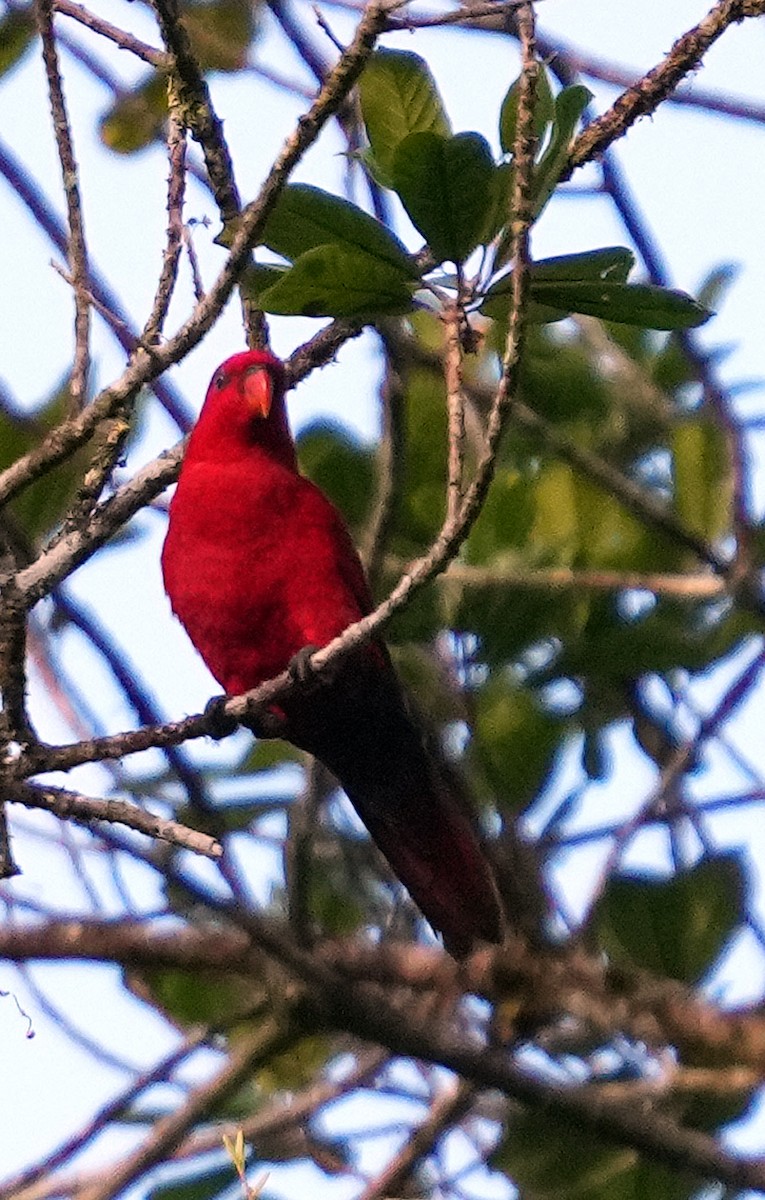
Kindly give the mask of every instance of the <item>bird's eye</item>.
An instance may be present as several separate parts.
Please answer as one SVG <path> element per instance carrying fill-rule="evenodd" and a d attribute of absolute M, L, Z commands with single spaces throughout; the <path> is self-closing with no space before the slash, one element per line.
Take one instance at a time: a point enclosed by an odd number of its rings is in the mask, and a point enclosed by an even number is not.
<path fill-rule="evenodd" d="M 221 390 L 225 386 L 226 382 L 226 376 L 224 372 L 219 372 L 214 378 L 214 385 L 217 390 Z"/>

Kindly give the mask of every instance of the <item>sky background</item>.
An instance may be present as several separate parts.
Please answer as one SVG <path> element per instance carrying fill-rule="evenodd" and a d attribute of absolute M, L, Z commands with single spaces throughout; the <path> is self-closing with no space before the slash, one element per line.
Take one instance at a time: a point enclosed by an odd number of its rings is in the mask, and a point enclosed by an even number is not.
<path fill-rule="evenodd" d="M 717 316 L 698 334 L 704 345 L 730 347 L 719 374 L 729 387 L 757 381 L 737 399 L 738 412 L 754 418 L 765 415 L 763 332 L 765 277 L 765 129 L 665 103 L 654 118 L 641 120 L 616 152 L 668 265 L 674 285 L 693 292 L 710 270 L 724 263 L 739 264 L 739 273 Z M 65 81 L 82 177 L 87 235 L 93 260 L 139 324 L 150 306 L 164 240 L 166 164 L 161 148 L 124 159 L 103 150 L 94 120 L 110 103 L 108 92 L 65 54 Z M 0 1088 L 0 1177 L 36 1158 L 83 1123 L 127 1078 L 115 1064 L 95 1065 L 87 1052 L 62 1034 L 18 973 L 0 964 L 0 989 L 13 991 L 33 1021 L 36 1037 L 25 1039 L 26 1025 L 10 997 L 0 997 L 0 1055 L 13 1088 Z M 159 514 L 140 518 L 143 536 L 117 558 L 105 552 L 73 579 L 73 593 L 88 601 L 110 628 L 129 640 L 131 658 L 170 717 L 201 709 L 215 687 L 171 615 L 161 587 L 158 558 L 164 528 Z M 5 184 L 0 183 L 0 346 L 0 379 L 21 406 L 31 409 L 58 385 L 72 361 L 72 303 L 68 287 L 49 266 L 53 251 Z M 674 40 L 704 14 L 708 5 L 688 1 L 542 0 L 538 7 L 540 31 L 641 73 L 661 59 Z M 501 38 L 442 32 L 386 36 L 385 45 L 416 50 L 428 58 L 456 130 L 478 129 L 496 146 L 496 113 L 518 66 L 515 45 Z M 132 1064 L 147 1065 L 174 1043 L 170 1031 L 151 1011 L 128 998 L 113 970 L 38 966 L 31 976 L 83 1034 Z M 213 98 L 232 148 L 240 191 L 249 200 L 304 105 L 253 75 L 233 79 L 218 75 L 210 79 Z M 58 167 L 39 56 L 34 51 L 0 82 L 0 131 L 62 213 Z M 375 384 L 379 370 L 368 335 L 343 347 L 337 362 L 297 389 L 290 402 L 295 426 L 319 414 L 334 416 L 367 440 L 376 436 Z M 533 233 L 536 257 L 628 242 L 606 198 L 556 198 Z M 765 26 L 750 22 L 726 32 L 690 85 L 765 102 Z M 24 875 L 10 885 L 33 902 L 48 903 L 54 877 L 58 906 L 77 909 L 83 900 L 57 846 L 43 839 L 46 823 L 25 815 L 18 825 L 31 832 L 17 843 Z M 216 364 L 243 345 L 238 309 L 234 302 L 209 336 L 170 376 L 196 413 Z M 63 660 L 93 703 L 105 728 L 114 731 L 133 723 L 131 715 L 74 638 Z M 206 192 L 190 180 L 185 217 L 213 222 L 194 234 L 202 272 L 209 284 L 222 264 L 214 205 Z M 338 137 L 328 129 L 294 177 L 341 191 L 345 171 Z M 139 5 L 105 0 L 91 8 L 156 45 L 159 40 L 149 13 Z M 128 472 L 178 439 L 169 419 L 154 413 L 131 451 Z M 305 70 L 286 53 L 284 40 L 266 17 L 255 58 L 311 85 Z M 120 372 L 125 358 L 100 320 L 94 326 L 95 383 L 103 385 Z M 33 693 L 34 715 L 44 736 L 53 741 L 73 736 L 38 685 Z M 316 323 L 283 318 L 272 322 L 274 349 L 285 355 L 312 333 Z M 725 984 L 742 996 L 762 984 L 743 944 Z M 745 710 L 736 726 L 736 736 L 752 753 L 762 739 L 762 712 Z M 125 53 L 97 44 L 98 52 L 125 81 L 139 76 Z M 127 1130 L 113 1134 L 88 1157 L 109 1160 L 136 1137 Z M 761 439 L 751 437 L 757 512 L 765 505 Z M 646 792 L 650 777 L 635 761 L 623 799 Z M 327 6 L 323 10 L 335 33 L 347 40 L 353 25 L 348 15 Z M 192 300 L 187 277 L 176 298 L 169 327 L 181 322 Z M 118 898 L 105 869 L 99 890 L 107 910 L 119 911 Z M 618 90 L 590 82 L 598 112 L 606 108 Z M 131 867 L 149 909 L 155 884 L 150 874 Z M 99 770 L 79 774 L 83 790 L 104 790 Z M 572 875 L 565 885 L 573 913 L 583 897 Z M 740 834 L 728 816 L 719 837 L 735 844 Z M 81 42 L 93 44 L 83 31 L 61 21 Z M 636 855 L 649 858 L 651 846 L 644 841 Z M 403 217 L 400 233 L 416 246 Z M 331 1191 L 343 1200 L 343 1185 L 334 1180 Z M 289 1175 L 273 1190 L 290 1192 Z M 268 879 L 261 862 L 253 874 Z M 193 751 L 211 757 L 208 746 Z"/>

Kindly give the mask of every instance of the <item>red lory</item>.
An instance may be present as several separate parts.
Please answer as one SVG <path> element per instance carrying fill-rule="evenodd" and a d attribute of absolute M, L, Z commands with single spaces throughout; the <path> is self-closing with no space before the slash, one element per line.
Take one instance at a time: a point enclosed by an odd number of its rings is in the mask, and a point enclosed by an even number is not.
<path fill-rule="evenodd" d="M 309 647 L 323 647 L 374 607 L 364 570 L 344 520 L 323 492 L 299 472 L 285 408 L 285 375 L 282 363 L 269 352 L 252 350 L 233 355 L 214 374 L 197 424 L 192 433 L 170 509 L 169 526 L 162 556 L 164 583 L 173 608 L 214 677 L 229 696 L 244 693 L 296 663 Z M 428 749 L 383 642 L 376 637 L 357 648 L 314 687 L 297 686 L 277 704 L 281 736 L 318 758 L 338 780 L 379 849 L 452 954 L 464 957 L 478 940 L 501 941 L 503 918 L 493 874 L 448 777 Z"/>

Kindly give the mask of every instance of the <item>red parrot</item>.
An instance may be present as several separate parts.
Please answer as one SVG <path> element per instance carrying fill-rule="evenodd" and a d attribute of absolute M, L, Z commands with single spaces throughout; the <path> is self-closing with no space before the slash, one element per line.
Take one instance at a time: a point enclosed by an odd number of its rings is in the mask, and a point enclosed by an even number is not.
<path fill-rule="evenodd" d="M 302 652 L 325 645 L 374 608 L 365 573 L 347 527 L 336 508 L 312 482 L 300 474 L 286 413 L 284 367 L 270 352 L 252 350 L 233 355 L 215 373 L 188 446 L 173 499 L 162 557 L 164 584 L 174 610 L 214 677 L 229 696 L 244 693 L 299 661 Z M 447 779 L 428 752 L 383 642 L 374 638 L 353 651 L 315 688 L 297 687 L 278 704 L 279 735 L 318 758 L 336 777 L 380 850 L 453 956 L 465 956 L 479 938 L 496 943 L 502 939 L 503 916 L 492 872 Z"/>

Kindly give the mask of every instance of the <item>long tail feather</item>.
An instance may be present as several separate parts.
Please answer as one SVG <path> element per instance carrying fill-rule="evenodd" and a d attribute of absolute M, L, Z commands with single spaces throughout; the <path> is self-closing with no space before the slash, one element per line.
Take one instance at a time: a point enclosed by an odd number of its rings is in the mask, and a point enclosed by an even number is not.
<path fill-rule="evenodd" d="M 394 672 L 382 647 L 371 647 L 380 657 L 354 656 L 332 683 L 321 687 L 310 697 L 301 696 L 287 705 L 288 738 L 320 759 L 336 776 L 373 839 L 432 926 L 443 935 L 446 948 L 457 958 L 468 954 L 477 940 L 500 942 L 503 935 L 503 914 L 493 874 L 469 819 L 463 813 L 443 772 L 435 765 L 404 698 Z"/>

